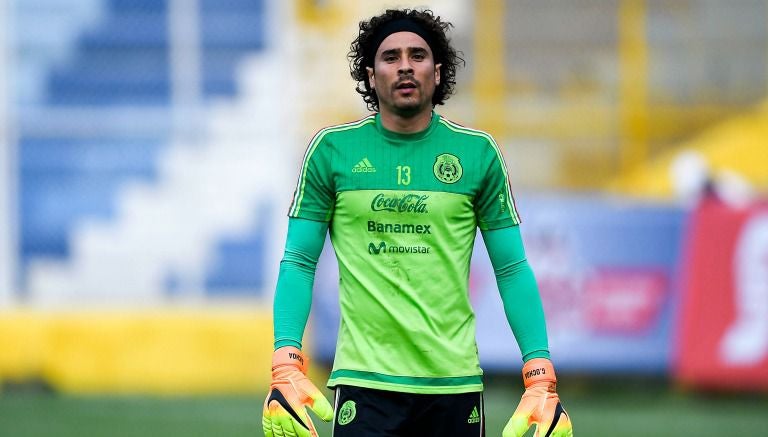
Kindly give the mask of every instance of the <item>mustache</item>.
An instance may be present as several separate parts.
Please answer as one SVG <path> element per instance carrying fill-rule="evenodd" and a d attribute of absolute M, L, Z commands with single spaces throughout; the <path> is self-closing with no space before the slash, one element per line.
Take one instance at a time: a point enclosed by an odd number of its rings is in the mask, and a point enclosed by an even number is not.
<path fill-rule="evenodd" d="M 414 76 L 409 75 L 407 76 L 400 76 L 393 86 L 394 89 L 398 89 L 403 83 L 410 82 L 414 84 L 417 88 L 421 86 L 421 85 L 420 81 L 416 80 Z"/>

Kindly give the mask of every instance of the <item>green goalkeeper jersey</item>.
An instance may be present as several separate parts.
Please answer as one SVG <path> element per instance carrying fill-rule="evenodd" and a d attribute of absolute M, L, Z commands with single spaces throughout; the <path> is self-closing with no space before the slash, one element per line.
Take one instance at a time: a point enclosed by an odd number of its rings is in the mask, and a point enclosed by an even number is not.
<path fill-rule="evenodd" d="M 400 134 L 384 129 L 377 114 L 359 121 L 327 128 L 316 134 L 307 149 L 289 216 L 329 222 L 330 236 L 338 260 L 341 320 L 334 364 L 328 385 L 332 387 L 341 384 L 413 393 L 457 393 L 483 390 L 475 336 L 475 320 L 468 293 L 470 261 L 477 227 L 485 231 L 519 224 L 502 154 L 491 136 L 483 132 L 465 128 L 434 113 L 428 129 L 414 134 Z"/>

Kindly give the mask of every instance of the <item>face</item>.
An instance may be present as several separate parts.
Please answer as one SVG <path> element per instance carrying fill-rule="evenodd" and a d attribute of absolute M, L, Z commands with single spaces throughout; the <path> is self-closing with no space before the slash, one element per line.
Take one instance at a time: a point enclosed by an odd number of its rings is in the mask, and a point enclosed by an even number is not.
<path fill-rule="evenodd" d="M 429 46 L 423 38 L 413 32 L 396 32 L 384 39 L 378 49 L 374 61 L 373 68 L 368 67 L 368 77 L 370 86 L 375 90 L 379 101 L 379 108 L 381 112 L 389 112 L 406 117 L 432 110 L 432 98 L 436 87 L 440 82 L 439 64 L 435 64 L 432 52 Z"/>

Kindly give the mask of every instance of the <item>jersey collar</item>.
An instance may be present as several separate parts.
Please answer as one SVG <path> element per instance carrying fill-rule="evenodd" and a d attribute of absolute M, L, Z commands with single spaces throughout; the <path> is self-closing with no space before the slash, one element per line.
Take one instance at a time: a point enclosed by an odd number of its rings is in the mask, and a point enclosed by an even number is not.
<path fill-rule="evenodd" d="M 413 133 L 400 133 L 388 130 L 381 125 L 381 117 L 379 112 L 375 115 L 376 126 L 377 129 L 385 138 L 396 141 L 404 141 L 406 142 L 417 141 L 426 137 L 432 133 L 436 129 L 440 115 L 433 111 L 432 112 L 432 117 L 427 128 L 421 131 Z"/>

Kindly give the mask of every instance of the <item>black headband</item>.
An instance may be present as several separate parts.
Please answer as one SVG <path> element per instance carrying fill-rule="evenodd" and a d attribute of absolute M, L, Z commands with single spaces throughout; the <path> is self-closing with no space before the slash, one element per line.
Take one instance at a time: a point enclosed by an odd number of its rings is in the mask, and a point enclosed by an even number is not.
<path fill-rule="evenodd" d="M 391 34 L 399 32 L 411 32 L 416 34 L 423 38 L 433 52 L 433 56 L 435 55 L 434 48 L 434 39 L 424 27 L 416 21 L 409 17 L 403 17 L 388 22 L 382 25 L 372 37 L 371 51 L 367 54 L 365 65 L 372 66 L 379 47 L 383 41 Z"/>

